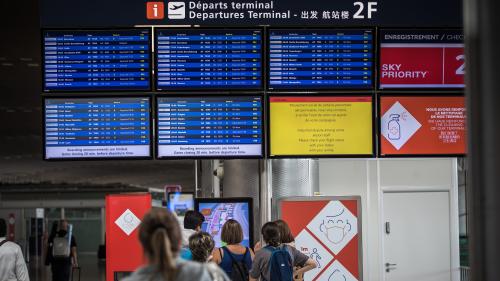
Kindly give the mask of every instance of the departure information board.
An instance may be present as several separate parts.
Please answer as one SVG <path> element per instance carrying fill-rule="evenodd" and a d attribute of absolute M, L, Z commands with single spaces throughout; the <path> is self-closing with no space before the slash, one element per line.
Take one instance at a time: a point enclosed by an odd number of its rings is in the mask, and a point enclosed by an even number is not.
<path fill-rule="evenodd" d="M 277 97 L 270 97 L 270 155 L 279 157 L 294 156 L 354 156 L 372 156 L 374 151 L 373 144 L 372 97 L 368 96 L 349 97 L 329 96 L 295 96 Z"/>
<path fill-rule="evenodd" d="M 209 89 L 232 90 L 253 90 L 262 88 L 262 30 L 235 29 L 156 29 L 157 75 L 157 90 L 204 90 Z"/>
<path fill-rule="evenodd" d="M 157 97 L 157 139 L 158 145 L 157 154 L 159 158 L 165 157 L 178 158 L 234 158 L 261 157 L 263 153 L 262 136 L 263 132 L 262 109 L 262 98 L 258 96 L 238 96 L 224 97 L 220 96 L 204 97 Z"/>
<path fill-rule="evenodd" d="M 268 89 L 273 90 L 291 90 L 300 89 L 304 90 L 325 89 L 371 89 L 373 84 L 373 30 L 335 29 L 270 29 L 268 53 L 269 59 L 269 70 Z"/>
<path fill-rule="evenodd" d="M 102 158 L 124 158 L 151 157 L 151 148 L 150 141 L 151 137 L 150 118 L 150 99 L 146 97 L 118 97 L 91 97 L 87 98 L 46 98 L 44 111 L 45 125 L 45 159 L 69 159 Z"/>
<path fill-rule="evenodd" d="M 380 68 L 379 75 L 380 79 L 379 84 L 379 89 L 410 88 L 464 88 L 465 65 L 464 40 L 463 30 L 454 29 L 446 30 L 425 29 L 421 30 L 412 29 L 408 30 L 402 29 L 380 29 Z"/>
<path fill-rule="evenodd" d="M 150 29 L 136 29 L 134 30 L 44 30 L 43 35 L 43 54 L 44 66 L 43 75 L 44 91 L 91 91 L 96 90 L 100 91 L 113 90 L 150 90 L 151 86 L 150 77 L 151 70 L 150 65 Z"/>

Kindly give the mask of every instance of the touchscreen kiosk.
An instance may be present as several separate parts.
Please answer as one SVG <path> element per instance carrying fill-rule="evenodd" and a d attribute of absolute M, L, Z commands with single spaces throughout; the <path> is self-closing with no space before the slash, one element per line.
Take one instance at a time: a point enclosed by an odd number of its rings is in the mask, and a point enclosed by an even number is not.
<path fill-rule="evenodd" d="M 196 200 L 196 204 L 195 209 L 202 213 L 205 217 L 205 221 L 202 226 L 202 230 L 212 235 L 215 241 L 216 247 L 221 247 L 226 245 L 221 239 L 222 228 L 225 222 L 230 219 L 233 219 L 239 222 L 243 230 L 243 238 L 242 245 L 248 247 L 252 247 L 253 243 L 253 215 L 252 198 L 202 198 Z"/>

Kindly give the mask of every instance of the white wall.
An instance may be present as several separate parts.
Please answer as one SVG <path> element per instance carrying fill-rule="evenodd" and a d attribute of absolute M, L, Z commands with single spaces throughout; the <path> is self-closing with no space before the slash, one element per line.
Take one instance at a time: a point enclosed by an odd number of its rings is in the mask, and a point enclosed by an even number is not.
<path fill-rule="evenodd" d="M 374 281 L 381 280 L 383 267 L 381 237 L 382 230 L 381 211 L 382 190 L 418 190 L 422 189 L 431 190 L 450 190 L 450 196 L 457 197 L 456 158 L 431 159 L 427 158 L 415 159 L 321 159 L 319 165 L 319 182 L 321 195 L 328 196 L 361 196 L 362 208 L 363 264 L 363 272 L 364 280 Z M 452 241 L 454 248 L 454 263 L 458 263 L 458 198 L 450 198 L 452 219 L 451 225 L 456 228 L 456 241 Z M 452 218 L 456 216 L 456 221 Z"/>

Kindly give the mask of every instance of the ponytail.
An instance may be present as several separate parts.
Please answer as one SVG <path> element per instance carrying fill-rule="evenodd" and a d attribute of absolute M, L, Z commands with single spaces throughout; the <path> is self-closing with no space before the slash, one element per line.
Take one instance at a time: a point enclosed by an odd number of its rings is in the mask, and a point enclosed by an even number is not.
<path fill-rule="evenodd" d="M 176 217 L 166 210 L 153 208 L 144 218 L 139 229 L 139 239 L 148 258 L 150 264 L 154 266 L 156 270 L 155 277 L 157 273 L 166 281 L 175 281 L 177 274 L 177 259 L 180 249 L 180 243 L 175 243 L 175 241 L 181 241 L 181 231 Z"/>

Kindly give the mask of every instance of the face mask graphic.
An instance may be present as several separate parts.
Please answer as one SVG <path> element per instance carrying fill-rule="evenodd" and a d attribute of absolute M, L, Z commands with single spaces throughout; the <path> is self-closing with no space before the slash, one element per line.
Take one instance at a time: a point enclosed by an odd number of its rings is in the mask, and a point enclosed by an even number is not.
<path fill-rule="evenodd" d="M 326 237 L 330 242 L 334 244 L 338 244 L 343 241 L 343 240 L 349 232 L 351 230 L 351 226 L 348 220 L 344 223 L 344 221 L 340 219 L 334 219 L 338 217 L 343 214 L 344 210 L 336 216 L 327 216 L 323 221 L 320 227 L 320 231 L 323 232 Z"/>

